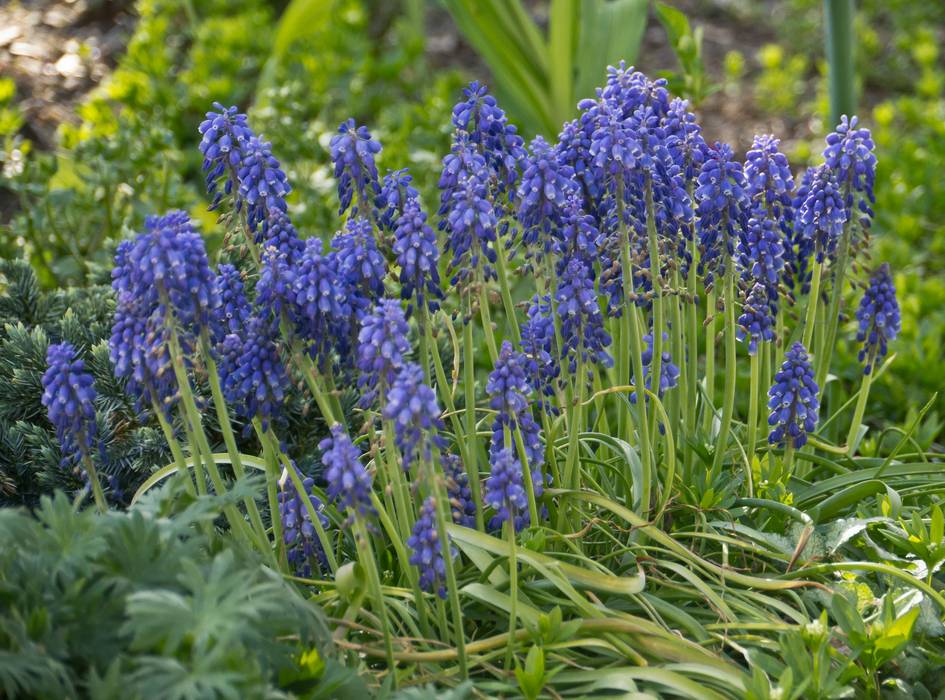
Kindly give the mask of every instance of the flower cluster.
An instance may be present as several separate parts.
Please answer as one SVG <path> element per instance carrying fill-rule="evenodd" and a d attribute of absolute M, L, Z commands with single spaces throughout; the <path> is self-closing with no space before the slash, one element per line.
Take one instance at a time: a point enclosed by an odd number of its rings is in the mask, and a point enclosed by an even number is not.
<path fill-rule="evenodd" d="M 384 280 L 386 276 L 386 261 L 378 249 L 370 221 L 362 217 L 353 216 L 347 221 L 346 232 L 336 236 L 332 243 L 337 255 L 338 271 L 345 279 L 351 289 L 357 290 L 358 301 L 363 300 L 364 304 L 378 299 L 384 295 Z"/>
<path fill-rule="evenodd" d="M 558 412 L 557 406 L 549 399 L 555 395 L 555 388 L 560 372 L 560 366 L 556 345 L 554 316 L 552 316 L 550 298 L 536 295 L 532 300 L 527 311 L 527 320 L 521 325 L 522 347 L 529 360 L 529 375 L 532 386 L 542 397 L 542 408 L 554 414 Z"/>
<path fill-rule="evenodd" d="M 542 467 L 544 463 L 544 451 L 540 435 L 540 429 L 531 411 L 529 398 L 533 388 L 529 379 L 531 362 L 525 354 L 515 350 L 509 341 L 504 341 L 493 371 L 489 375 L 486 390 L 490 398 L 490 407 L 498 412 L 493 423 L 490 450 L 490 459 L 493 463 L 500 458 L 499 453 L 507 446 L 506 431 L 520 431 L 532 478 L 533 486 L 536 497 L 540 497 L 543 489 Z M 511 447 L 515 444 L 514 435 L 511 439 Z"/>
<path fill-rule="evenodd" d="M 283 541 L 286 547 L 287 560 L 298 576 L 309 578 L 313 574 L 312 561 L 323 569 L 327 567 L 327 561 L 313 524 L 309 510 L 291 479 L 286 477 L 278 496 L 279 508 L 279 516 L 283 531 Z M 309 499 L 315 510 L 321 526 L 325 529 L 329 524 L 329 520 L 323 512 L 324 505 L 312 492 L 314 480 L 308 476 L 302 482 L 306 491 L 305 498 Z"/>
<path fill-rule="evenodd" d="M 446 569 L 441 547 L 436 518 L 436 498 L 430 497 L 423 502 L 411 536 L 406 541 L 412 552 L 408 561 L 420 571 L 419 584 L 423 590 L 436 593 L 440 598 L 446 598 Z M 456 556 L 455 548 L 450 545 L 451 556 Z"/>
<path fill-rule="evenodd" d="M 858 324 L 857 341 L 864 343 L 858 355 L 860 362 L 865 361 L 864 374 L 870 374 L 878 361 L 887 355 L 888 343 L 896 338 L 900 330 L 900 312 L 894 284 L 890 274 L 888 264 L 884 263 L 874 273 L 856 313 Z"/>
<path fill-rule="evenodd" d="M 523 485 L 523 476 L 522 467 L 511 448 L 503 448 L 493 455 L 491 461 L 491 472 L 486 482 L 485 503 L 494 509 L 496 514 L 490 522 L 490 528 L 497 529 L 510 520 L 516 531 L 527 526 L 528 514 L 528 504 L 527 495 Z"/>
<path fill-rule="evenodd" d="M 776 373 L 774 383 L 768 393 L 769 398 L 768 407 L 771 411 L 768 422 L 771 429 L 768 439 L 770 444 L 795 448 L 799 448 L 807 443 L 807 434 L 814 430 L 818 419 L 819 407 L 818 388 L 806 349 L 798 341 L 786 353 L 781 369 Z"/>
<path fill-rule="evenodd" d="M 431 312 L 435 312 L 439 307 L 439 301 L 443 296 L 438 268 L 440 254 L 435 233 L 427 223 L 427 217 L 421 206 L 418 198 L 412 197 L 407 200 L 403 208 L 403 212 L 396 221 L 393 249 L 400 272 L 401 297 L 414 303 L 419 307 L 425 307 Z"/>
<path fill-rule="evenodd" d="M 336 424 L 331 427 L 330 436 L 323 439 L 319 444 L 319 448 L 322 452 L 322 461 L 325 466 L 324 477 L 327 483 L 327 496 L 341 509 L 348 509 L 353 514 L 369 516 L 374 512 L 371 498 L 372 478 L 362 463 L 359 452 L 341 425 Z"/>
<path fill-rule="evenodd" d="M 571 373 L 576 370 L 578 358 L 585 363 L 589 361 L 596 362 L 605 367 L 612 366 L 613 360 L 605 349 L 611 344 L 611 338 L 604 328 L 603 318 L 595 287 L 593 270 L 590 264 L 578 257 L 572 257 L 562 271 L 555 297 L 559 316 L 561 320 L 562 351 L 568 359 Z"/>
<path fill-rule="evenodd" d="M 98 433 L 94 403 L 96 395 L 92 377 L 82 360 L 78 358 L 75 347 L 67 342 L 48 346 L 46 359 L 48 367 L 42 378 L 43 393 L 41 401 L 54 428 L 62 450 L 63 465 L 80 465 L 83 459 L 91 457 L 91 452 L 98 442 Z"/>
<path fill-rule="evenodd" d="M 700 272 L 704 274 L 706 290 L 712 289 L 715 277 L 724 273 L 729 259 L 735 254 L 735 243 L 742 234 L 748 222 L 750 203 L 742 165 L 734 159 L 731 147 L 726 144 L 718 144 L 707 153 L 700 171 L 695 196 L 698 203 L 698 229 L 702 254 L 700 261 Z"/>
<path fill-rule="evenodd" d="M 393 300 L 387 299 L 380 301 L 371 313 L 364 318 L 359 332 L 356 364 L 360 374 L 357 385 L 363 392 L 360 401 L 362 407 L 369 407 L 380 394 L 385 394 L 394 381 L 397 374 L 403 367 L 410 352 L 409 327 L 399 303 Z"/>
<path fill-rule="evenodd" d="M 325 253 L 320 238 L 307 239 L 304 252 L 295 272 L 293 291 L 294 297 L 292 311 L 296 330 L 300 336 L 310 343 L 310 354 L 323 367 L 327 366 L 333 350 L 343 350 L 350 334 L 353 312 L 349 288 L 339 270 L 337 258 L 334 252 Z"/>
<path fill-rule="evenodd" d="M 667 350 L 661 350 L 660 355 L 661 361 L 657 396 L 661 398 L 666 391 L 677 386 L 680 373 L 679 367 L 673 363 L 671 353 Z M 644 367 L 645 386 L 648 390 L 652 390 L 652 369 L 654 350 L 654 340 L 652 331 L 642 337 L 646 344 L 646 348 L 641 354 L 642 363 Z M 631 403 L 635 403 L 638 395 L 635 393 L 630 396 Z M 661 338 L 664 342 L 668 340 L 668 334 L 664 331 Z"/>
<path fill-rule="evenodd" d="M 334 175 L 338 184 L 338 194 L 340 202 L 339 214 L 344 214 L 352 204 L 352 200 L 357 196 L 353 212 L 365 216 L 369 214 L 370 204 L 380 192 L 375 156 L 381 151 L 381 145 L 373 140 L 366 126 L 358 126 L 353 119 L 348 119 L 339 126 L 338 131 L 330 140 L 330 154 L 334 167 Z"/>
<path fill-rule="evenodd" d="M 290 383 L 280 352 L 273 325 L 261 316 L 251 315 L 241 328 L 229 333 L 222 342 L 219 369 L 225 398 L 230 405 L 234 406 L 239 414 L 250 420 L 259 418 L 264 431 L 268 429 L 271 421 L 279 417 Z"/>
<path fill-rule="evenodd" d="M 377 203 L 381 209 L 379 223 L 389 230 L 393 230 L 398 220 L 404 213 L 409 203 L 419 201 L 419 193 L 412 185 L 412 178 L 407 169 L 404 168 L 390 172 L 383 178 Z"/>
<path fill-rule="evenodd" d="M 126 379 L 128 389 L 136 399 L 140 411 L 154 405 L 166 413 L 178 390 L 171 366 L 170 347 L 174 338 L 185 356 L 189 356 L 196 342 L 196 334 L 204 330 L 212 334 L 218 323 L 217 314 L 221 302 L 217 281 L 210 268 L 202 238 L 194 229 L 186 212 L 174 211 L 164 217 L 148 217 L 145 230 L 132 241 L 121 244 L 116 252 L 112 281 L 117 301 L 109 346 L 110 356 L 117 377 Z"/>
<path fill-rule="evenodd" d="M 457 524 L 470 528 L 475 527 L 476 519 L 476 507 L 469 484 L 468 476 L 459 458 L 446 452 L 441 457 L 441 465 L 445 479 L 445 483 L 453 521 Z"/>
<path fill-rule="evenodd" d="M 826 257 L 833 255 L 848 217 L 848 213 L 842 193 L 832 170 L 823 164 L 814 170 L 810 179 L 806 196 L 797 209 L 796 223 L 799 235 L 811 242 L 818 262 L 823 262 Z"/>
<path fill-rule="evenodd" d="M 567 203 L 576 190 L 571 167 L 557 160 L 552 149 L 540 135 L 531 142 L 518 194 L 519 202 L 518 219 L 522 227 L 522 243 L 529 248 L 537 247 L 539 257 L 551 252 L 557 230 L 562 226 Z"/>
<path fill-rule="evenodd" d="M 204 157 L 203 168 L 206 174 L 207 193 L 213 197 L 211 210 L 218 207 L 223 197 L 232 195 L 239 190 L 238 172 L 242 164 L 244 150 L 251 139 L 255 138 L 253 131 L 249 128 L 247 116 L 233 106 L 226 108 L 214 101 L 213 108 L 218 111 L 210 111 L 206 113 L 206 118 L 199 126 L 198 130 L 201 136 L 199 148 Z M 218 190 L 221 179 L 224 183 L 222 191 Z M 241 201 L 237 198 L 236 207 L 241 208 Z"/>
<path fill-rule="evenodd" d="M 757 282 L 751 287 L 742 307 L 742 313 L 738 319 L 737 340 L 742 341 L 748 338 L 748 351 L 751 356 L 756 353 L 758 342 L 771 342 L 774 338 L 774 321 L 768 297 L 769 291 L 763 283 Z"/>
<path fill-rule="evenodd" d="M 384 419 L 392 421 L 394 426 L 396 444 L 402 455 L 404 471 L 408 470 L 418 460 L 430 461 L 433 447 L 442 447 L 446 444 L 438 432 L 443 429 L 440 409 L 434 391 L 424 383 L 423 369 L 415 363 L 408 363 L 403 366 L 390 389 L 382 414 Z"/>

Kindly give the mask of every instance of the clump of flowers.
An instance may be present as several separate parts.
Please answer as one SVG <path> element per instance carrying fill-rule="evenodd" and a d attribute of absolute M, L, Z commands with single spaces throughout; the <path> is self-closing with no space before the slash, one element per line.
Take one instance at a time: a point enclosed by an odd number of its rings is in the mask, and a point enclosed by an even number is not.
<path fill-rule="evenodd" d="M 796 449 L 806 445 L 808 434 L 814 431 L 818 419 L 819 407 L 818 388 L 806 349 L 798 341 L 786 353 L 784 363 L 775 376 L 775 381 L 768 393 L 769 398 L 768 407 L 771 411 L 768 422 L 771 429 L 768 440 L 772 445 L 787 446 Z"/>
<path fill-rule="evenodd" d="M 41 399 L 50 421 L 53 425 L 62 450 L 62 460 L 64 465 L 78 466 L 91 456 L 92 452 L 100 448 L 94 401 L 96 397 L 93 378 L 86 368 L 84 361 L 78 357 L 75 347 L 67 342 L 49 345 L 46 357 L 47 368 L 42 378 L 43 393 Z"/>
<path fill-rule="evenodd" d="M 885 357 L 888 351 L 888 343 L 895 339 L 901 328 L 900 312 L 894 284 L 890 273 L 888 263 L 884 263 L 877 268 L 863 297 L 856 313 L 858 324 L 857 341 L 864 344 L 858 355 L 860 361 L 865 362 L 864 373 L 870 374 L 878 361 Z"/>

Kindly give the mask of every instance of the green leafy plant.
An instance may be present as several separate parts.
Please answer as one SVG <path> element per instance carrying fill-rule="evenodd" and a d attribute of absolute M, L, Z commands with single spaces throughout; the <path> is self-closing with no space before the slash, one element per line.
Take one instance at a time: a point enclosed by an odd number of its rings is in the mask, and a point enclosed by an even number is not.
<path fill-rule="evenodd" d="M 573 117 L 578 99 L 593 96 L 593 90 L 605 68 L 623 59 L 631 65 L 636 59 L 646 22 L 649 0 L 551 0 L 549 7 L 548 31 L 543 33 L 520 0 L 444 0 L 458 27 L 483 58 L 493 74 L 496 92 L 515 117 L 526 125 L 529 131 L 554 137 L 563 122 Z"/>
<path fill-rule="evenodd" d="M 92 510 L 80 511 L 61 494 L 42 500 L 34 516 L 11 508 L 0 512 L 0 686 L 7 697 L 190 698 L 262 696 L 287 687 L 306 697 L 354 697 L 367 689 L 351 674 L 338 673 L 323 614 L 292 585 L 264 569 L 254 555 L 206 527 L 219 514 L 226 500 L 215 496 L 182 501 L 178 483 L 153 493 L 132 512 L 97 515 Z M 316 691 L 325 676 L 335 676 L 337 694 L 319 695 Z M 242 490 L 252 495 L 252 487 L 234 485 L 230 499 Z"/>

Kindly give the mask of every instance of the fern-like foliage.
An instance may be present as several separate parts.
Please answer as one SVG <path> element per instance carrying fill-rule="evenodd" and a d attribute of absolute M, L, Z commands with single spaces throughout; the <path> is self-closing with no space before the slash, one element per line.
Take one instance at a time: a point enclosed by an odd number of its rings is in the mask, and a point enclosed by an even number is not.
<path fill-rule="evenodd" d="M 165 698 L 178 699 L 276 697 L 286 678 L 316 688 L 325 672 L 330 640 L 322 613 L 287 582 L 262 564 L 256 555 L 206 527 L 224 506 L 259 488 L 241 482 L 225 497 L 182 498 L 178 481 L 149 493 L 139 508 L 102 515 L 77 508 L 61 493 L 41 499 L 34 513 L 0 508 L 0 696 L 48 698 L 80 697 Z M 345 686 L 361 686 L 355 677 L 342 674 Z M 302 657 L 319 659 L 317 664 L 299 664 Z"/>

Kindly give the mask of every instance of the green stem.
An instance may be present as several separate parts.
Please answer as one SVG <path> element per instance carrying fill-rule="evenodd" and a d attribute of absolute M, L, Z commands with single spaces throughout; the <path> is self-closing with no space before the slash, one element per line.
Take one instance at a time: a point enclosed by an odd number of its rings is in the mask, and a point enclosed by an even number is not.
<path fill-rule="evenodd" d="M 865 412 L 871 385 L 872 373 L 864 373 L 860 390 L 846 442 L 848 455 L 852 455 L 854 451 L 856 438 Z M 871 366 L 871 370 L 876 369 Z M 871 362 L 874 360 L 870 358 Z"/>
<path fill-rule="evenodd" d="M 497 255 L 497 261 L 496 266 L 501 296 L 506 316 L 506 324 L 511 332 L 516 347 L 519 347 L 521 343 L 521 336 L 515 308 L 511 294 L 508 279 L 508 266 L 506 257 L 505 246 L 500 243 L 495 246 Z"/>
<path fill-rule="evenodd" d="M 832 125 L 838 124 L 842 114 L 853 115 L 856 110 L 856 79 L 854 55 L 855 38 L 854 33 L 855 8 L 854 0 L 824 0 L 826 55 L 828 66 L 828 80 Z"/>
<path fill-rule="evenodd" d="M 650 364 L 651 386 L 655 392 L 659 393 L 662 358 L 662 335 L 664 322 L 663 311 L 663 296 L 659 249 L 656 226 L 651 179 L 647 176 L 645 183 L 645 196 L 646 214 L 651 283 L 654 295 L 652 302 L 653 314 L 653 326 L 651 330 L 652 344 L 652 356 Z M 655 442 L 657 420 L 654 412 L 651 433 Z"/>
<path fill-rule="evenodd" d="M 278 560 L 287 567 L 286 553 L 281 520 L 279 513 L 278 495 L 277 490 L 280 476 L 279 471 L 279 459 L 272 451 L 272 447 L 263 430 L 261 422 L 258 418 L 253 420 L 253 426 L 262 446 L 264 461 L 266 466 L 267 488 L 267 493 L 272 531 L 272 538 L 278 549 Z"/>
<path fill-rule="evenodd" d="M 704 415 L 704 429 L 707 435 L 711 435 L 712 428 L 715 416 L 714 393 L 715 387 L 715 358 L 717 299 L 715 288 L 707 293 L 707 312 L 708 316 L 705 333 L 705 383 L 706 407 Z"/>
<path fill-rule="evenodd" d="M 522 432 L 520 426 L 516 426 L 514 433 L 514 440 L 523 473 L 523 481 L 527 495 L 529 512 L 532 526 L 537 527 L 539 522 L 539 517 L 535 494 L 535 489 L 532 477 L 530 466 Z"/>
<path fill-rule="evenodd" d="M 750 356 L 749 412 L 747 425 L 748 433 L 747 444 L 748 464 L 747 470 L 749 495 L 754 495 L 751 481 L 751 473 L 755 452 L 758 427 L 758 405 L 759 393 L 762 389 L 759 385 L 759 367 L 760 359 L 757 351 Z"/>
<path fill-rule="evenodd" d="M 498 348 L 491 318 L 490 304 L 488 297 L 488 292 L 484 283 L 480 286 L 479 297 L 480 315 L 490 357 L 493 364 L 497 361 L 498 355 Z"/>
<path fill-rule="evenodd" d="M 386 607 L 375 557 L 367 530 L 360 517 L 355 515 L 353 526 L 360 562 L 366 573 L 372 596 L 377 607 L 376 612 L 381 624 L 382 632 L 388 667 L 392 680 L 392 684 L 395 689 L 398 685 L 396 662 L 394 657 L 392 636 Z"/>
<path fill-rule="evenodd" d="M 733 261 L 730 260 L 726 267 L 724 296 L 725 330 L 725 375 L 722 416 L 719 435 L 713 462 L 713 473 L 718 474 L 721 468 L 722 460 L 726 450 L 731 424 L 733 417 L 737 373 L 736 362 L 736 328 L 735 305 L 734 270 Z"/>
<path fill-rule="evenodd" d="M 510 516 L 506 523 L 509 546 L 509 569 L 510 593 L 509 616 L 509 637 L 506 651 L 505 666 L 507 671 L 512 671 L 513 656 L 516 639 L 515 632 L 517 625 L 518 576 L 516 550 L 516 537 L 514 523 L 514 519 Z"/>
<path fill-rule="evenodd" d="M 448 496 L 441 473 L 437 472 L 433 479 L 433 491 L 437 524 L 438 539 L 441 545 L 441 554 L 444 561 L 446 577 L 446 588 L 453 619 L 454 634 L 452 639 L 457 649 L 461 678 L 466 679 L 468 675 L 468 670 L 465 649 L 465 637 L 463 621 L 463 616 L 447 527 L 448 515 L 451 511 L 448 504 Z"/>
<path fill-rule="evenodd" d="M 578 355 L 574 380 L 577 392 L 577 399 L 573 398 L 573 393 L 569 392 L 569 401 L 567 407 L 568 444 L 564 475 L 565 488 L 575 490 L 579 489 L 578 466 L 579 438 L 582 426 L 583 408 L 587 384 L 583 359 Z M 558 530 L 563 532 L 569 509 L 562 507 L 558 513 Z M 644 424 L 641 434 L 647 432 Z"/>
<path fill-rule="evenodd" d="M 813 269 L 811 285 L 806 313 L 806 317 L 804 329 L 803 340 L 804 347 L 809 351 L 812 347 L 811 343 L 813 339 L 816 322 L 817 312 L 817 307 L 819 303 L 823 263 L 815 261 Z"/>
<path fill-rule="evenodd" d="M 207 369 L 211 392 L 219 424 L 235 475 L 240 479 L 244 478 L 246 473 L 242 463 L 241 455 L 236 443 L 221 386 L 217 367 L 210 344 L 208 329 L 202 329 L 200 337 L 201 349 Z M 266 530 L 254 499 L 248 496 L 243 500 L 250 520 L 261 539 L 266 540 Z"/>
<path fill-rule="evenodd" d="M 87 472 L 97 509 L 102 513 L 107 512 L 108 508 L 107 502 L 97 474 L 97 471 L 90 456 L 84 453 L 82 461 Z"/>
<path fill-rule="evenodd" d="M 834 269 L 833 286 L 826 321 L 826 328 L 822 350 L 816 358 L 816 372 L 815 376 L 819 387 L 824 387 L 827 374 L 829 370 L 840 321 L 840 310 L 851 244 L 852 230 L 852 223 L 848 220 L 845 224 Z"/>
<path fill-rule="evenodd" d="M 158 404 L 152 400 L 152 409 L 160 425 L 166 441 L 170 449 L 179 473 L 189 475 L 186 458 L 169 422 Z M 196 495 L 194 483 L 188 475 L 186 482 L 187 491 L 192 495 Z"/>
<path fill-rule="evenodd" d="M 466 429 L 465 439 L 469 442 L 467 448 L 469 458 L 465 466 L 467 471 L 472 494 L 477 506 L 477 528 L 484 531 L 484 524 L 483 505 L 478 463 L 479 457 L 479 443 L 477 433 L 475 387 L 475 349 L 473 345 L 473 331 L 471 321 L 466 319 L 463 330 L 463 359 Z"/>

